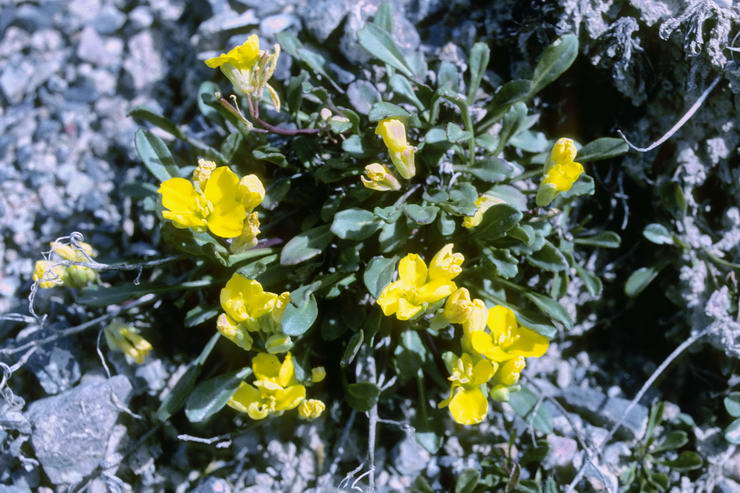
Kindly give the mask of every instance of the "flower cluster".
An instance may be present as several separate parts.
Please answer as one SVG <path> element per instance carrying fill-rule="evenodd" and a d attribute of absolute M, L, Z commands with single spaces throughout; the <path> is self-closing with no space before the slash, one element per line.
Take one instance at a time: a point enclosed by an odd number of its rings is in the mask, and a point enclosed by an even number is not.
<path fill-rule="evenodd" d="M 298 408 L 299 416 L 303 419 L 316 419 L 323 413 L 325 406 L 322 401 L 315 399 L 306 399 L 306 386 L 296 378 L 295 367 L 291 353 L 287 353 L 281 363 L 276 355 L 265 353 L 259 353 L 252 360 L 252 368 L 255 379 L 252 385 L 243 381 L 227 403 L 236 410 L 247 414 L 251 419 L 260 420 L 270 415 L 280 415 L 286 411 Z M 323 367 L 313 368 L 311 382 L 317 383 L 324 379 L 325 373 Z"/>
<path fill-rule="evenodd" d="M 244 43 L 218 56 L 205 60 L 206 65 L 211 68 L 219 68 L 222 72 L 231 82 L 235 91 L 242 96 L 254 96 L 259 100 L 266 88 L 274 105 L 279 112 L 281 104 L 280 99 L 277 93 L 268 82 L 275 71 L 280 53 L 280 45 L 274 44 L 272 53 L 260 49 L 260 41 L 257 35 L 251 35 Z"/>
<path fill-rule="evenodd" d="M 132 359 L 138 364 L 142 364 L 152 349 L 151 344 L 139 334 L 139 332 L 132 326 L 124 322 L 116 317 L 109 325 L 104 328 L 104 333 L 107 344 L 111 350 L 123 352 L 126 356 Z"/>
<path fill-rule="evenodd" d="M 416 175 L 415 160 L 416 148 L 408 144 L 406 134 L 406 126 L 402 120 L 394 117 L 381 120 L 377 125 L 375 133 L 382 137 L 393 164 L 403 179 L 412 179 Z M 385 165 L 374 163 L 365 167 L 365 176 L 361 177 L 363 185 L 368 188 L 379 191 L 396 191 L 400 189 L 400 182 Z"/>
<path fill-rule="evenodd" d="M 544 169 L 544 177 L 538 189 L 536 200 L 537 205 L 541 207 L 547 206 L 559 193 L 567 191 L 571 189 L 573 185 L 584 171 L 583 166 L 579 163 L 574 161 L 577 153 L 577 149 L 574 141 L 567 138 L 560 138 L 554 144 Z"/>
<path fill-rule="evenodd" d="M 459 253 L 453 253 L 453 244 L 446 244 L 432 259 L 428 267 L 418 254 L 408 254 L 399 262 L 398 271 L 398 280 L 387 285 L 380 294 L 377 301 L 386 316 L 395 314 L 398 320 L 409 320 L 425 312 L 429 305 L 443 299 L 453 293 L 457 287 L 453 280 L 462 270 L 461 266 L 465 257 Z"/>
<path fill-rule="evenodd" d="M 269 353 L 279 353 L 288 351 L 292 346 L 291 338 L 280 333 L 280 325 L 283 312 L 290 299 L 290 294 L 286 292 L 278 294 L 265 291 L 258 281 L 247 278 L 240 274 L 234 273 L 220 293 L 220 303 L 225 313 L 220 314 L 217 321 L 217 327 L 220 333 L 243 349 L 248 351 L 252 349 L 254 342 L 252 334 L 261 335 L 263 345 Z"/>
<path fill-rule="evenodd" d="M 459 253 L 453 253 L 454 244 L 447 244 L 434 255 L 428 267 L 417 254 L 407 254 L 398 264 L 398 280 L 387 285 L 376 300 L 386 316 L 395 315 L 400 320 L 409 320 L 439 308 L 434 303 L 447 298 L 438 318 L 442 318 L 445 322 L 462 325 L 461 356 L 446 352 L 445 360 L 450 376 L 451 387 L 449 397 L 440 403 L 438 407 L 449 407 L 452 418 L 458 423 L 466 425 L 481 423 L 488 411 L 488 396 L 499 401 L 508 400 L 509 392 L 514 389 L 526 364 L 525 357 L 541 357 L 547 350 L 549 343 L 547 339 L 534 331 L 519 325 L 515 313 L 507 307 L 498 305 L 488 309 L 482 299 L 472 299 L 467 288 L 457 286 L 452 280 L 461 273 L 464 256 Z"/>
<path fill-rule="evenodd" d="M 234 239 L 231 245 L 232 252 L 237 253 L 256 245 L 260 225 L 257 213 L 253 211 L 264 199 L 265 191 L 263 184 L 256 175 L 248 175 L 240 179 L 228 166 L 217 166 L 212 162 L 201 159 L 193 174 L 192 181 L 177 177 L 163 181 L 158 190 L 162 197 L 162 203 L 165 209 L 162 213 L 164 218 L 170 220 L 175 227 L 203 231 L 207 230 L 218 237 Z"/>
<path fill-rule="evenodd" d="M 38 283 L 39 287 L 45 289 L 64 285 L 75 288 L 81 288 L 97 280 L 97 273 L 89 267 L 82 265 L 64 265 L 70 262 L 84 263 L 89 261 L 97 255 L 92 246 L 84 242 L 78 242 L 75 246 L 55 241 L 50 243 L 51 253 L 49 260 L 40 260 L 35 263 L 33 275 L 33 280 Z"/>

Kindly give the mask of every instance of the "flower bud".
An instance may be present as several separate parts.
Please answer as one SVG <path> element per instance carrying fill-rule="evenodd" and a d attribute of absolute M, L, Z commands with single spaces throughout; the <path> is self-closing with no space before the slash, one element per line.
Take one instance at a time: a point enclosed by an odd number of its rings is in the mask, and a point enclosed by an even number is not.
<path fill-rule="evenodd" d="M 275 354 L 287 352 L 291 350 L 293 346 L 293 343 L 290 337 L 283 334 L 274 334 L 268 338 L 265 344 L 265 347 L 268 353 Z"/>
<path fill-rule="evenodd" d="M 52 261 L 40 260 L 35 263 L 33 275 L 33 281 L 38 282 L 38 286 L 43 289 L 53 288 L 53 287 L 64 285 L 64 278 L 67 270 L 61 265 L 55 265 Z"/>
<path fill-rule="evenodd" d="M 325 408 L 325 404 L 321 400 L 315 399 L 302 400 L 302 402 L 298 407 L 299 418 L 306 420 L 312 420 L 317 418 L 324 412 Z"/>
<path fill-rule="evenodd" d="M 429 268 L 429 278 L 432 280 L 451 280 L 458 276 L 463 271 L 461 266 L 464 261 L 464 256 L 460 253 L 453 253 L 453 244 L 451 243 L 446 245 L 435 254 L 430 263 Z"/>
<path fill-rule="evenodd" d="M 324 380 L 326 376 L 326 371 L 324 367 L 320 366 L 321 367 L 316 367 L 312 369 L 311 377 L 311 381 L 314 383 L 318 383 Z"/>
<path fill-rule="evenodd" d="M 250 174 L 240 179 L 238 190 L 239 198 L 247 211 L 251 211 L 256 207 L 261 204 L 264 199 L 266 192 L 263 184 L 259 178 L 254 174 Z"/>
<path fill-rule="evenodd" d="M 253 345 L 253 340 L 248 331 L 243 328 L 226 314 L 222 312 L 217 319 L 217 329 L 222 335 L 230 340 L 243 349 L 247 351 L 251 350 Z"/>
<path fill-rule="evenodd" d="M 364 186 L 367 188 L 379 191 L 396 191 L 400 189 L 401 185 L 393 174 L 389 171 L 387 167 L 378 163 L 373 163 L 365 167 L 365 176 L 361 176 L 361 180 Z"/>
<path fill-rule="evenodd" d="M 126 324 L 121 319 L 114 319 L 104 330 L 104 334 L 108 345 L 111 350 L 120 351 L 132 359 L 138 364 L 142 364 L 147 356 L 152 350 L 151 344 L 145 339 L 132 327 Z"/>

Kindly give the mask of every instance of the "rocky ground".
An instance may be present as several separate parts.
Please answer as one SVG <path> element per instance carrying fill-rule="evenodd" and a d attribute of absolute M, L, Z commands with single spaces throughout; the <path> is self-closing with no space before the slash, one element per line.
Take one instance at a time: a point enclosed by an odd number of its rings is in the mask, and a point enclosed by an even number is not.
<path fill-rule="evenodd" d="M 356 32 L 380 2 L 373 0 L 190 0 L 3 0 L 0 19 L 0 313 L 27 313 L 32 264 L 52 239 L 80 230 L 98 248 L 102 261 L 157 256 L 155 217 L 131 214 L 133 196 L 124 185 L 147 179 L 133 151 L 132 138 L 139 124 L 126 115 L 134 106 L 145 105 L 186 124 L 191 135 L 201 136 L 206 125 L 193 117 L 198 83 L 214 76 L 200 61 L 255 31 L 269 40 L 282 30 L 300 31 L 320 44 L 337 46 L 341 61 L 330 66 L 339 82 L 353 81 L 342 67 L 366 62 L 369 57 L 355 42 Z M 686 243 L 732 262 L 740 258 L 740 170 L 737 166 L 739 69 L 735 51 L 726 49 L 737 29 L 739 10 L 727 1 L 630 0 L 501 1 L 483 7 L 471 1 L 397 0 L 396 39 L 403 48 L 422 46 L 429 53 L 461 65 L 466 62 L 458 47 L 486 38 L 492 46 L 492 77 L 518 75 L 557 34 L 577 32 L 582 43 L 579 59 L 564 79 L 543 93 L 544 123 L 550 132 L 580 134 L 585 141 L 622 129 L 638 145 L 647 145 L 668 129 L 716 78 L 721 80 L 707 102 L 669 144 L 657 151 L 632 154 L 596 173 L 597 183 L 604 187 L 604 219 L 627 240 L 640 237 L 656 184 L 678 179 L 701 195 L 714 194 L 713 208 L 682 224 L 678 233 Z M 176 420 L 153 428 L 151 419 L 159 398 L 186 368 L 182 360 L 161 356 L 133 369 L 117 354 L 108 355 L 106 369 L 96 353 L 93 331 L 57 340 L 19 362 L 21 354 L 0 354 L 0 492 L 61 491 L 68 486 L 101 491 L 293 492 L 350 490 L 353 481 L 343 481 L 365 456 L 364 417 L 333 405 L 317 423 L 274 427 L 247 427 L 200 444 L 187 436 L 211 437 L 217 433 Z M 676 255 L 670 298 L 683 308 L 678 316 L 657 285 L 641 299 L 650 307 L 617 307 L 607 298 L 623 288 L 616 284 L 597 308 L 590 300 L 562 300 L 582 322 L 529 369 L 531 384 L 563 406 L 544 402 L 554 417 L 543 467 L 567 484 L 584 459 L 583 443 L 599 443 L 652 371 L 681 341 L 707 324 L 725 324 L 711 337 L 711 347 L 700 346 L 631 411 L 618 438 L 606 448 L 599 469 L 586 468 L 590 489 L 614 491 L 617 470 L 629 462 L 633 445 L 646 431 L 650 402 L 663 398 L 672 423 L 692 418 L 692 440 L 706 464 L 700 472 L 682 477 L 680 491 L 740 492 L 740 454 L 721 437 L 726 422 L 705 399 L 720 401 L 723 391 L 737 385 L 738 329 L 731 319 L 727 286 L 712 286 L 691 252 Z M 407 491 L 421 474 L 436 488 L 495 454 L 503 419 L 525 430 L 506 407 L 498 420 L 450 438 L 433 457 L 402 429 L 389 425 L 377 451 L 379 491 Z M 0 321 L 0 347 L 14 347 L 88 320 L 91 316 L 58 294 L 44 292 L 35 301 L 50 316 L 43 327 L 32 321 Z M 612 258 L 603 268 L 612 279 L 623 279 L 631 273 Z M 641 266 L 646 251 L 636 248 L 627 252 L 634 268 Z M 661 327 L 660 335 L 643 336 L 644 327 Z M 275 76 L 288 69 L 287 54 Z"/>

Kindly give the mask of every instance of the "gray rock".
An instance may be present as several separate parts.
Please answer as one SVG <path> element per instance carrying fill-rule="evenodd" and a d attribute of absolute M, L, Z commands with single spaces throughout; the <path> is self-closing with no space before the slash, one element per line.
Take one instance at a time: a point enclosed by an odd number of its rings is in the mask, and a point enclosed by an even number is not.
<path fill-rule="evenodd" d="M 80 380 L 80 365 L 73 345 L 67 340 L 51 346 L 41 347 L 34 353 L 28 361 L 28 367 L 38 379 L 39 383 L 47 394 L 56 394 L 68 390 Z M 48 335 L 48 331 L 38 331 L 33 336 L 39 337 Z M 40 189 L 48 189 L 45 184 Z M 42 201 L 46 200 L 42 195 Z"/>
<path fill-rule="evenodd" d="M 24 62 L 18 65 L 7 63 L 0 75 L 0 87 L 5 97 L 11 104 L 15 104 L 21 101 L 29 88 L 30 81 L 33 75 L 34 69 L 32 63 Z"/>
<path fill-rule="evenodd" d="M 104 458 L 108 441 L 118 416 L 120 404 L 126 405 L 133 388 L 125 376 L 116 376 L 108 380 L 97 378 L 84 379 L 80 385 L 59 395 L 39 400 L 31 404 L 27 413 L 33 428 L 31 440 L 35 453 L 50 481 L 56 485 L 77 483 L 95 470 Z"/>
<path fill-rule="evenodd" d="M 426 468 L 430 458 L 429 452 L 420 445 L 416 440 L 413 434 L 409 434 L 395 447 L 392 453 L 393 463 L 400 473 L 407 476 L 416 477 Z"/>
<path fill-rule="evenodd" d="M 279 14 L 264 18 L 260 23 L 260 31 L 263 36 L 271 37 L 293 26 L 300 26 L 300 19 L 294 15 L 286 14 Z"/>
<path fill-rule="evenodd" d="M 115 33 L 117 31 L 122 27 L 126 20 L 126 16 L 117 9 L 111 6 L 106 6 L 98 13 L 92 21 L 91 24 L 98 33 L 106 35 Z"/>
<path fill-rule="evenodd" d="M 153 37 L 149 31 L 142 31 L 129 39 L 128 44 L 129 52 L 125 59 L 123 66 L 133 80 L 133 86 L 136 91 L 142 91 L 146 88 L 152 85 L 162 77 L 164 73 L 164 68 L 159 52 L 156 48 Z"/>
<path fill-rule="evenodd" d="M 135 8 L 128 13 L 128 20 L 132 29 L 139 30 L 147 28 L 151 25 L 153 21 L 153 17 L 151 12 L 148 7 L 142 5 Z"/>
<path fill-rule="evenodd" d="M 300 13 L 306 28 L 318 41 L 322 42 L 326 40 L 330 35 L 337 28 L 356 2 L 353 0 L 309 0 L 306 4 L 304 9 Z"/>
<path fill-rule="evenodd" d="M 261 18 L 268 15 L 273 14 L 280 11 L 290 3 L 299 3 L 294 0 L 273 0 L 269 1 L 259 0 L 233 0 L 233 3 L 238 4 L 250 9 L 254 9 L 257 16 Z"/>
<path fill-rule="evenodd" d="M 714 488 L 713 493 L 740 493 L 740 484 L 730 479 L 726 478 L 721 478 L 716 484 Z"/>
<path fill-rule="evenodd" d="M 368 114 L 373 104 L 381 100 L 381 96 L 380 94 L 373 84 L 365 80 L 358 80 L 349 85 L 347 89 L 347 95 L 352 105 L 359 113 Z"/>
<path fill-rule="evenodd" d="M 232 489 L 229 483 L 225 479 L 213 477 L 208 477 L 199 483 L 197 487 L 191 492 L 196 493 L 231 493 Z"/>
<path fill-rule="evenodd" d="M 81 33 L 77 50 L 77 54 L 80 59 L 100 66 L 106 66 L 119 65 L 123 49 L 123 41 L 117 38 L 110 38 L 106 39 L 102 38 L 94 28 L 87 26 Z"/>
<path fill-rule="evenodd" d="M 575 455 L 578 450 L 578 446 L 576 441 L 572 439 L 555 435 L 549 435 L 547 438 L 549 449 L 548 453 L 543 462 L 543 466 L 547 469 L 567 469 L 572 468 Z"/>
<path fill-rule="evenodd" d="M 228 31 L 247 28 L 248 27 L 258 25 L 259 21 L 252 10 L 248 10 L 240 14 L 230 9 L 218 14 L 200 25 L 198 30 L 201 36 L 206 37 L 210 37 Z"/>
<path fill-rule="evenodd" d="M 618 421 L 622 419 L 630 401 L 621 398 L 609 397 L 599 391 L 577 387 L 571 387 L 564 390 L 562 395 L 566 405 L 578 412 L 591 421 L 600 426 L 611 427 Z M 644 405 L 637 404 L 623 421 L 617 435 L 631 440 L 643 436 L 647 425 L 648 412 Z"/>

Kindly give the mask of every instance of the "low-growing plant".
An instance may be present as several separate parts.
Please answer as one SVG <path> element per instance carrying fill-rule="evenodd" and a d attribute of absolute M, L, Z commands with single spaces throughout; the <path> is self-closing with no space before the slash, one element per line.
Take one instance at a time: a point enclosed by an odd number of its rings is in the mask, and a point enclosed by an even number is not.
<path fill-rule="evenodd" d="M 160 217 L 162 247 L 175 252 L 140 282 L 111 286 L 91 274 L 82 283 L 68 271 L 93 259 L 78 237 L 53 250 L 66 261 L 40 265 L 36 279 L 41 288 L 63 285 L 83 287 L 76 300 L 91 307 L 123 302 L 137 296 L 166 296 L 176 309 L 169 323 L 183 339 L 203 328 L 214 333 L 161 404 L 157 417 L 164 421 L 183 408 L 190 422 L 204 422 L 228 406 L 252 420 L 275 418 L 294 409 L 301 419 L 316 419 L 328 408 L 343 414 L 344 404 L 370 416 L 369 468 L 379 415 L 403 415 L 422 445 L 436 452 L 447 427 L 441 408 L 459 425 L 479 425 L 490 412 L 489 402 L 509 401 L 521 416 L 532 416 L 533 394 L 518 382 L 528 359 L 542 356 L 559 330 L 572 326 L 575 315 L 556 301 L 569 291 L 600 298 L 603 283 L 586 261 L 594 248 L 618 248 L 620 236 L 595 224 L 584 205 L 597 190 L 588 170 L 595 161 L 616 157 L 627 150 L 621 139 L 602 138 L 582 146 L 565 136 L 549 136 L 538 129 L 537 94 L 569 68 L 579 50 L 576 36 L 559 38 L 543 52 L 530 77 L 497 84 L 486 71 L 491 53 L 483 42 L 470 47 L 466 68 L 417 53 L 402 53 L 392 38 L 393 11 L 387 3 L 358 34 L 358 41 L 372 57 L 372 63 L 351 69 L 351 96 L 345 83 L 336 82 L 321 51 L 284 31 L 269 51 L 256 36 L 205 63 L 220 70 L 232 84 L 205 82 L 200 86 L 197 108 L 210 129 L 200 138 L 149 108 L 136 108 L 131 115 L 158 128 L 139 131 L 134 140 L 140 159 L 159 184 L 142 183 L 130 189 L 140 211 Z M 140 363 L 153 348 L 137 330 L 119 319 L 105 331 L 109 345 Z M 219 339 L 228 339 L 233 358 L 214 364 L 211 354 Z M 290 73 L 279 81 L 272 78 L 282 52 L 291 58 Z M 398 411 L 407 399 L 415 403 L 410 413 Z M 495 486 L 493 472 L 483 485 Z M 462 484 L 458 491 L 479 491 Z"/>

